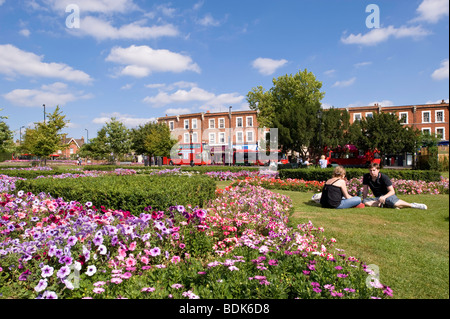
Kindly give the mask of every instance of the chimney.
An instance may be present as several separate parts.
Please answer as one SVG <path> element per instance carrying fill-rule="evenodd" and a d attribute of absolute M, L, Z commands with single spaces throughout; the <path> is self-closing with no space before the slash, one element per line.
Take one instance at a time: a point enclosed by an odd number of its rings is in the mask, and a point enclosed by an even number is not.
<path fill-rule="evenodd" d="M 443 100 L 442 98 L 441 104 L 445 104 L 444 98 Z"/>
<path fill-rule="evenodd" d="M 208 109 L 206 113 L 209 114 L 210 112 Z"/>

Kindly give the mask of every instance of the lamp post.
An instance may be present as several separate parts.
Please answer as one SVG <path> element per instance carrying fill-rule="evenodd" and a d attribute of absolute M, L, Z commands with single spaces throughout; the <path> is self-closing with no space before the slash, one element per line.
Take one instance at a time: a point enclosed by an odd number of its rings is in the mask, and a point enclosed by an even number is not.
<path fill-rule="evenodd" d="M 43 104 L 44 112 L 44 125 L 46 122 L 46 117 L 45 104 Z"/>
<path fill-rule="evenodd" d="M 193 129 L 191 128 L 189 129 L 190 141 L 190 157 L 189 155 L 190 161 L 190 166 L 192 167 L 194 166 L 193 149 L 193 140 L 192 142 L 193 136 Z"/>
<path fill-rule="evenodd" d="M 21 145 L 21 129 L 24 128 L 25 128 L 25 126 L 21 126 L 19 130 L 19 145 Z"/>
<path fill-rule="evenodd" d="M 231 166 L 232 162 L 232 125 L 232 106 L 229 106 L 229 134 L 228 139 L 229 143 L 228 148 L 229 156 L 228 158 L 229 162 L 229 166 Z"/>
<path fill-rule="evenodd" d="M 88 133 L 88 129 L 85 129 L 86 133 L 87 131 L 86 143 L 89 143 Z"/>

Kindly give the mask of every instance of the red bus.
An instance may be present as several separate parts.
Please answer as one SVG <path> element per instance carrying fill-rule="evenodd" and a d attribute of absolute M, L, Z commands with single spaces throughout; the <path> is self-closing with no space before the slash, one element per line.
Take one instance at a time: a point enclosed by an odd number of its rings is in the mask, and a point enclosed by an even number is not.
<path fill-rule="evenodd" d="M 204 150 L 204 146 L 200 143 L 178 143 L 178 153 L 173 154 L 169 157 L 163 157 L 163 165 L 192 165 L 190 166 L 199 165 L 210 165 L 211 161 L 210 157 L 207 151 Z"/>
<path fill-rule="evenodd" d="M 343 147 L 339 147 L 332 149 L 325 149 L 325 155 L 329 165 L 335 164 L 340 165 L 346 167 L 367 167 L 370 163 L 374 162 L 380 164 L 381 160 L 378 150 L 365 152 L 358 149 L 355 145 L 348 144 Z"/>

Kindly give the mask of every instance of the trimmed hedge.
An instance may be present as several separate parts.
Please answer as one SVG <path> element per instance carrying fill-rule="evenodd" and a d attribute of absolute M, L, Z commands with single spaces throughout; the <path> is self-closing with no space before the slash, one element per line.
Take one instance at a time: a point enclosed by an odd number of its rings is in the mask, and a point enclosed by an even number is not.
<path fill-rule="evenodd" d="M 29 179 L 33 179 L 39 176 L 49 176 L 62 174 L 70 172 L 74 173 L 74 171 L 65 170 L 65 169 L 54 168 L 51 170 L 35 170 L 13 169 L 0 169 L 0 175 L 6 175 L 12 177 L 17 177 Z"/>
<path fill-rule="evenodd" d="M 139 215 L 146 207 L 151 206 L 153 210 L 164 210 L 171 206 L 178 205 L 189 205 L 203 207 L 205 202 L 215 198 L 216 185 L 214 180 L 206 176 L 161 176 L 128 175 L 122 176 L 82 177 L 74 179 L 54 179 L 50 178 L 30 180 L 21 180 L 16 182 L 15 194 L 21 190 L 38 194 L 42 192 L 48 193 L 55 198 L 61 197 L 66 201 L 77 201 L 81 203 L 91 202 L 98 208 L 102 206 L 108 209 L 118 209 Z"/>
<path fill-rule="evenodd" d="M 325 181 L 332 177 L 332 175 L 334 168 L 309 168 L 307 169 L 279 169 L 279 175 L 280 179 L 285 179 L 289 178 L 296 179 L 302 179 L 308 181 Z M 379 170 L 391 178 L 410 180 L 414 180 L 418 181 L 420 180 L 428 182 L 440 181 L 441 172 L 433 171 L 389 169 L 382 169 Z M 361 178 L 364 174 L 368 173 L 368 169 L 358 168 L 346 168 L 346 179 Z"/>

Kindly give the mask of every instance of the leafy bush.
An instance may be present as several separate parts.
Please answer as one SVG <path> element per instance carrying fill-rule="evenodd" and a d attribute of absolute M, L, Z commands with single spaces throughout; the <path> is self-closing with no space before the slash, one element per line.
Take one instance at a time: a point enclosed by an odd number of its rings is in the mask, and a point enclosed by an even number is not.
<path fill-rule="evenodd" d="M 324 168 L 326 169 L 316 168 L 303 169 L 283 169 L 279 170 L 279 177 L 282 179 L 301 179 L 311 181 L 325 181 L 331 178 L 334 168 Z M 382 169 L 381 172 L 392 178 L 407 180 L 422 180 L 427 182 L 440 181 L 440 173 L 436 171 L 408 170 Z M 368 169 L 354 168 L 346 168 L 346 179 L 361 178 L 364 174 L 368 173 Z"/>
<path fill-rule="evenodd" d="M 68 201 L 73 200 L 85 203 L 90 202 L 97 207 L 103 206 L 114 209 L 120 209 L 140 214 L 146 207 L 150 206 L 154 209 L 161 210 L 174 205 L 185 205 L 189 204 L 203 206 L 204 202 L 215 197 L 215 181 L 205 176 L 157 176 L 135 175 L 119 176 L 81 177 L 74 179 L 43 178 L 34 180 L 22 180 L 16 181 L 16 193 L 21 190 L 37 194 L 41 192 L 48 193 L 53 197 L 61 197 Z"/>

